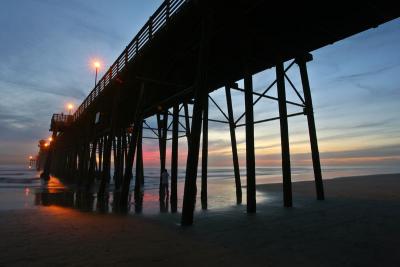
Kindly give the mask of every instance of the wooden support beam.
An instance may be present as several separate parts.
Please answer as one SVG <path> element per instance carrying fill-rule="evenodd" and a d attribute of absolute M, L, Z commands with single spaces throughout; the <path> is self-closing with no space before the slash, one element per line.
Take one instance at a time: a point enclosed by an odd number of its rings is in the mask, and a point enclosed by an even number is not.
<path fill-rule="evenodd" d="M 221 120 L 213 119 L 209 118 L 208 121 L 211 122 L 221 123 L 226 124 L 230 124 L 228 123 L 230 122 Z M 190 116 L 180 115 L 178 116 L 189 120 L 186 122 L 189 123 L 189 122 L 192 117 Z M 182 127 L 186 129 L 186 126 L 184 126 L 181 124 Z M 189 128 L 190 130 L 190 127 Z"/>
<path fill-rule="evenodd" d="M 112 156 L 112 160 L 111 160 L 114 164 L 114 171 L 112 175 L 112 178 L 114 182 L 115 188 L 116 191 L 119 186 L 118 177 L 118 155 L 117 141 L 118 137 L 118 132 L 116 129 L 115 134 L 115 135 L 112 141 L 112 150 L 111 154 Z"/>
<path fill-rule="evenodd" d="M 186 135 L 187 137 L 188 143 L 190 139 L 190 119 L 189 121 L 190 117 L 189 115 L 188 104 L 186 103 L 183 104 L 184 108 L 185 124 Z"/>
<path fill-rule="evenodd" d="M 108 136 L 105 136 L 104 143 L 103 162 L 103 166 L 101 176 L 101 180 L 98 192 L 98 195 L 102 197 L 106 194 L 106 190 L 108 186 L 111 177 L 110 176 L 111 159 L 112 147 L 112 142 L 113 136 L 111 132 Z"/>
<path fill-rule="evenodd" d="M 114 165 L 114 175 L 113 173 L 114 179 L 114 183 L 117 182 L 115 181 L 118 170 L 118 155 L 117 157 L 118 151 L 117 144 L 118 136 L 119 134 L 117 130 L 116 133 L 112 141 L 112 154 Z"/>
<path fill-rule="evenodd" d="M 143 137 L 143 122 L 139 122 L 138 128 L 139 127 L 138 133 L 136 155 L 137 153 L 136 162 L 136 169 L 135 182 L 134 195 L 135 201 L 135 205 L 141 205 L 142 197 L 143 183 L 144 179 L 143 160 L 142 139 L 143 141 L 142 135 Z"/>
<path fill-rule="evenodd" d="M 245 74 L 244 80 L 245 94 L 246 130 L 246 161 L 247 183 L 247 213 L 256 213 L 256 187 L 255 164 L 255 160 L 254 137 L 254 125 L 253 102 L 253 87 L 252 76 L 249 74 Z"/>
<path fill-rule="evenodd" d="M 68 177 L 71 182 L 74 178 L 76 174 L 77 168 L 77 161 L 78 151 L 77 146 L 74 146 L 71 153 L 71 164 L 69 173 L 69 177 Z"/>
<path fill-rule="evenodd" d="M 185 181 L 184 196 L 183 203 L 181 225 L 193 225 L 193 215 L 195 206 L 197 191 L 196 181 L 197 179 L 197 171 L 199 152 L 201 131 L 202 115 L 203 104 L 207 98 L 207 94 L 202 95 L 198 93 L 199 98 L 195 100 L 193 116 L 192 121 L 192 126 L 188 146 L 189 146 L 187 158 Z"/>
<path fill-rule="evenodd" d="M 238 158 L 237 147 L 235 129 L 234 119 L 233 114 L 232 101 L 230 89 L 227 85 L 225 89 L 227 105 L 230 133 L 231 140 L 232 154 L 233 163 L 235 179 L 236 193 L 237 204 L 241 204 L 242 202 L 242 193 L 240 176 L 240 172 Z"/>
<path fill-rule="evenodd" d="M 207 80 L 207 73 L 209 53 L 209 47 L 210 37 L 208 33 L 210 25 L 210 13 L 206 9 L 201 13 L 206 15 L 202 22 L 201 39 L 200 43 L 197 75 L 195 83 L 195 93 L 193 109 L 192 122 L 190 137 L 188 141 L 189 145 L 187 158 L 184 193 L 181 224 L 185 226 L 193 224 L 193 217 L 195 206 L 197 191 L 196 183 L 199 152 L 202 120 L 202 114 L 205 103 L 208 97 L 208 88 L 206 88 Z M 199 5 L 206 5 L 206 3 L 199 2 Z"/>
<path fill-rule="evenodd" d="M 134 126 L 132 136 L 129 145 L 127 156 L 127 163 L 125 169 L 124 177 L 121 189 L 121 194 L 120 201 L 119 205 L 121 209 L 126 209 L 128 204 L 129 191 L 132 174 L 133 163 L 137 145 L 137 141 L 139 134 L 140 127 L 137 126 L 143 121 L 141 109 L 142 107 L 142 103 L 144 95 L 144 89 L 145 85 L 142 83 L 140 88 L 138 94 L 136 105 L 136 109 L 134 115 Z"/>
<path fill-rule="evenodd" d="M 90 129 L 87 124 L 85 131 L 83 133 L 83 144 L 82 149 L 83 163 L 82 168 L 80 172 L 80 178 L 79 176 L 78 186 L 85 185 L 87 182 L 89 172 L 90 158 Z"/>
<path fill-rule="evenodd" d="M 318 144 L 314 117 L 313 106 L 309 81 L 306 63 L 306 57 L 296 59 L 296 63 L 298 64 L 300 72 L 305 101 L 306 107 L 306 111 L 308 124 L 309 134 L 312 156 L 314 174 L 316 190 L 317 198 L 319 200 L 324 200 L 324 191 L 322 177 L 320 161 Z"/>
<path fill-rule="evenodd" d="M 106 137 L 102 136 L 100 139 L 99 146 L 99 164 L 98 173 L 102 173 L 102 164 L 104 152 L 104 138 Z"/>
<path fill-rule="evenodd" d="M 114 96 L 112 109 L 111 112 L 110 125 L 110 129 L 108 138 L 104 141 L 104 153 L 103 164 L 102 179 L 100 185 L 98 194 L 101 196 L 104 196 L 106 192 L 105 191 L 109 184 L 110 180 L 111 158 L 112 150 L 112 146 L 115 141 L 115 137 L 117 133 L 119 118 L 119 104 L 121 95 L 121 91 L 119 89 Z"/>
<path fill-rule="evenodd" d="M 168 110 L 164 110 L 162 116 L 163 114 L 162 119 L 161 121 L 161 113 L 157 114 L 158 134 L 159 143 L 160 161 L 160 171 L 159 192 L 159 196 L 160 200 L 165 198 L 163 197 L 165 197 L 164 193 L 162 189 L 162 174 L 163 172 L 166 168 L 166 142 L 168 130 Z"/>
<path fill-rule="evenodd" d="M 122 143 L 123 151 L 124 161 L 123 168 L 121 174 L 123 178 L 124 173 L 124 169 L 127 163 L 128 144 L 129 132 L 128 134 L 126 130 L 124 130 L 123 134 Z"/>
<path fill-rule="evenodd" d="M 130 189 L 130 185 L 132 177 L 132 173 L 133 163 L 135 156 L 136 151 L 139 132 L 138 126 L 137 123 L 133 130 L 132 137 L 128 151 L 127 162 L 127 164 L 125 168 L 124 178 L 121 187 L 121 193 L 119 207 L 123 210 L 127 208 L 128 206 L 128 200 Z"/>
<path fill-rule="evenodd" d="M 201 205 L 203 210 L 206 210 L 208 205 L 207 194 L 207 181 L 208 149 L 208 116 L 209 102 L 209 98 L 208 98 L 204 101 L 203 114 L 203 126 L 202 155 L 202 167 L 201 188 Z"/>
<path fill-rule="evenodd" d="M 86 191 L 89 191 L 90 188 L 93 183 L 95 174 L 96 155 L 97 145 L 98 141 L 99 140 L 95 139 L 92 144 L 92 148 L 90 157 L 90 161 L 89 168 L 88 177 L 86 185 Z"/>
<path fill-rule="evenodd" d="M 123 150 L 122 143 L 123 133 L 121 129 L 119 129 L 117 134 L 116 147 L 115 145 L 116 151 L 114 160 L 115 162 L 115 177 L 114 175 L 115 183 L 115 190 L 119 190 L 121 185 L 123 174 Z"/>
<path fill-rule="evenodd" d="M 171 207 L 171 212 L 177 212 L 177 189 L 178 167 L 178 148 L 179 114 L 179 107 L 180 106 L 176 105 L 173 108 L 173 113 L 172 138 L 171 171 L 171 195 L 170 199 Z"/>
<path fill-rule="evenodd" d="M 125 129 L 121 129 L 119 135 L 120 135 L 119 154 L 119 179 L 121 184 L 123 178 L 123 174 L 125 159 L 125 151 L 126 149 L 124 147 L 123 140 L 125 137 Z"/>
<path fill-rule="evenodd" d="M 156 128 L 148 127 L 143 127 L 144 130 L 149 130 L 153 132 L 155 136 L 158 136 L 158 134 L 154 131 L 159 129 Z M 177 131 L 181 133 L 186 133 L 186 131 L 181 130 Z M 173 131 L 169 129 L 166 131 L 171 132 Z M 172 122 L 171 123 L 172 125 Z"/>
<path fill-rule="evenodd" d="M 50 145 L 46 159 L 43 172 L 41 173 L 40 177 L 46 181 L 48 181 L 50 178 L 50 171 L 52 163 L 52 159 L 53 155 L 54 145 L 57 140 L 56 141 L 57 136 L 57 132 L 55 131 L 53 131 L 52 136 L 52 144 L 50 144 Z"/>
<path fill-rule="evenodd" d="M 289 139 L 288 124 L 287 115 L 286 98 L 285 85 L 284 66 L 283 62 L 278 62 L 276 66 L 277 87 L 278 95 L 279 112 L 280 120 L 281 143 L 282 159 L 283 185 L 283 189 L 284 207 L 292 207 L 292 194 L 291 175 L 290 156 Z"/>
<path fill-rule="evenodd" d="M 161 114 L 159 113 L 156 114 L 157 124 L 157 136 L 159 147 L 160 165 L 159 187 L 159 200 L 163 199 L 162 198 L 161 193 L 162 195 L 162 173 L 165 167 L 163 168 L 163 156 L 162 133 L 162 125 Z M 148 139 L 148 137 L 144 137 L 147 139 Z"/>
<path fill-rule="evenodd" d="M 79 179 L 78 182 L 78 186 L 84 185 L 84 183 L 87 179 L 88 173 L 89 167 L 88 169 L 89 164 L 90 154 L 90 147 L 89 138 L 87 135 L 87 130 L 86 132 L 86 136 L 84 139 L 82 149 L 82 165 L 80 171 Z"/>

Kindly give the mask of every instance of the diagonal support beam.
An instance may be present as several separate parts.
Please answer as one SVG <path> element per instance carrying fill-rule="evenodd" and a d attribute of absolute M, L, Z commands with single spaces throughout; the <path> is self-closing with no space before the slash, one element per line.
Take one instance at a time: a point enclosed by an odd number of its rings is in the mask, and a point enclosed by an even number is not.
<path fill-rule="evenodd" d="M 297 89 L 293 83 L 287 75 L 285 72 L 285 78 L 289 83 L 291 87 L 294 91 L 303 104 L 305 105 L 305 101 Z"/>
<path fill-rule="evenodd" d="M 134 115 L 134 126 L 131 139 L 129 145 L 127 156 L 127 163 L 125 167 L 124 180 L 123 178 L 121 193 L 120 202 L 120 206 L 122 209 L 126 209 L 128 204 L 128 200 L 131 180 L 132 178 L 132 172 L 133 164 L 139 133 L 140 127 L 137 126 L 142 122 L 141 104 L 144 96 L 144 89 L 145 85 L 142 83 L 139 90 L 136 106 L 136 109 Z"/>
<path fill-rule="evenodd" d="M 299 58 L 296 61 L 299 67 L 305 99 L 306 107 L 306 111 L 308 124 L 309 134 L 312 156 L 313 165 L 315 182 L 317 198 L 319 200 L 325 200 L 324 191 L 322 178 L 320 161 L 318 144 L 317 139 L 315 123 L 314 116 L 312 99 L 311 94 L 306 63 L 306 58 L 305 57 Z M 312 59 L 312 55 L 308 54 Z"/>
<path fill-rule="evenodd" d="M 232 101 L 230 89 L 227 85 L 225 89 L 228 113 L 228 117 L 230 132 L 231 141 L 232 153 L 232 158 L 233 162 L 235 179 L 236 193 L 237 204 L 241 204 L 242 202 L 242 193 L 240 175 L 239 163 L 238 158 L 237 147 L 235 129 L 234 119 L 233 114 Z"/>
<path fill-rule="evenodd" d="M 256 105 L 259 101 L 262 98 L 266 98 L 274 100 L 278 100 L 279 99 L 269 96 L 266 95 L 270 90 L 275 85 L 277 81 L 275 80 L 261 93 L 254 92 L 251 94 L 257 95 L 258 97 L 253 103 L 253 105 Z M 292 61 L 287 67 L 284 71 L 285 71 L 285 73 L 294 65 L 295 61 Z M 241 114 L 235 122 L 236 125 L 243 117 L 244 117 L 246 113 L 244 112 L 245 113 Z M 233 89 L 238 90 L 244 92 L 244 90 L 239 88 L 236 86 L 231 89 Z M 287 101 L 290 103 L 290 104 L 302 106 L 302 105 L 292 102 Z"/>
<path fill-rule="evenodd" d="M 195 101 L 193 106 L 192 125 L 188 145 L 189 145 L 187 158 L 183 204 L 181 222 L 182 225 L 192 225 L 196 199 L 197 189 L 196 185 L 198 161 L 200 144 L 201 127 L 202 121 L 202 112 L 208 97 L 208 88 L 206 88 L 208 67 L 210 34 L 209 36 L 211 14 L 206 7 L 206 2 L 199 2 L 198 4 L 204 9 L 202 13 L 206 16 L 202 21 L 201 39 L 200 44 L 198 64 L 197 77 L 195 83 Z"/>
<path fill-rule="evenodd" d="M 226 119 L 228 122 L 229 120 L 229 118 L 228 117 L 218 104 L 215 102 L 213 98 L 209 95 L 208 97 L 218 109 L 221 113 Z"/>

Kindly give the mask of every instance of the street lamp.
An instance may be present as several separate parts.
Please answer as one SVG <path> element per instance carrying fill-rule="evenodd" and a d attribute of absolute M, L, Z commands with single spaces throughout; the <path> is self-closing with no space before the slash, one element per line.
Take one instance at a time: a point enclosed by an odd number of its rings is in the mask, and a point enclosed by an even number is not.
<path fill-rule="evenodd" d="M 33 156 L 29 156 L 29 166 L 28 166 L 30 170 L 32 168 L 33 160 Z"/>
<path fill-rule="evenodd" d="M 97 84 L 97 81 L 98 71 L 101 65 L 99 61 L 95 61 L 93 65 L 94 65 L 95 69 L 95 88 Z"/>
<path fill-rule="evenodd" d="M 73 114 L 72 113 L 73 108 L 74 108 L 73 104 L 68 104 L 67 107 L 69 115 Z"/>

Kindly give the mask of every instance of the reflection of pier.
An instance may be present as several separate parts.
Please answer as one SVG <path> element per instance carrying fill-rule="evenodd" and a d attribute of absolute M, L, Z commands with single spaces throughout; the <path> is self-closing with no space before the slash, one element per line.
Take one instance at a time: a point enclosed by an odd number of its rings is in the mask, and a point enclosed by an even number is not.
<path fill-rule="evenodd" d="M 57 206 L 69 208 L 73 208 L 78 210 L 91 212 L 94 211 L 102 213 L 114 212 L 117 213 L 125 213 L 130 211 L 130 204 L 121 209 L 118 204 L 120 195 L 118 193 L 114 193 L 96 196 L 95 194 L 85 191 L 59 190 L 47 190 L 43 189 L 35 193 L 35 205 L 48 206 Z M 133 207 L 136 213 L 141 213 L 143 208 L 143 195 L 135 200 Z M 160 210 L 169 209 L 164 202 L 160 202 Z"/>
<path fill-rule="evenodd" d="M 167 141 L 171 141 L 171 211 L 177 211 L 177 188 L 178 138 L 186 138 L 188 149 L 182 217 L 182 224 L 192 224 L 197 191 L 196 183 L 200 146 L 202 142 L 201 202 L 203 208 L 207 208 L 207 175 L 208 133 L 209 123 L 220 123 L 229 126 L 236 188 L 237 203 L 242 203 L 242 197 L 235 131 L 239 127 L 245 127 L 246 134 L 247 212 L 256 213 L 256 185 L 254 139 L 254 125 L 275 120 L 280 122 L 283 183 L 283 203 L 285 207 L 292 207 L 291 169 L 288 124 L 288 118 L 295 116 L 305 116 L 308 124 L 312 160 L 314 169 L 317 199 L 324 200 L 324 194 L 307 64 L 313 58 L 309 52 L 398 17 L 400 11 L 394 4 L 378 1 L 365 1 L 361 4 L 348 2 L 345 7 L 338 3 L 330 4 L 328 8 L 325 3 L 292 2 L 289 9 L 286 2 L 256 1 L 206 1 L 166 0 L 122 53 L 73 115 L 54 115 L 51 122 L 53 141 L 42 177 L 47 178 L 50 173 L 75 181 L 82 186 L 88 188 L 93 184 L 97 173 L 100 181 L 98 199 L 108 199 L 107 189 L 111 179 L 111 162 L 115 163 L 114 182 L 120 210 L 127 207 L 131 181 L 135 176 L 135 199 L 141 193 L 143 184 L 143 159 L 142 142 L 144 138 L 158 140 L 161 171 L 166 167 Z M 252 106 L 266 99 L 275 101 L 279 115 L 255 121 Z M 253 92 L 253 75 L 273 67 L 275 80 L 260 92 Z M 234 119 L 231 90 L 244 93 L 245 113 Z M 209 94 L 219 88 L 225 89 L 227 110 L 223 110 Z M 215 105 L 223 116 L 223 121 L 208 117 L 209 105 Z M 288 71 L 297 68 L 298 85 Z M 157 126 L 150 126 L 147 119 L 156 116 Z M 287 95 L 290 91 L 297 96 L 296 101 L 289 101 Z M 296 108 L 294 112 L 288 112 L 288 106 Z M 136 160 L 136 173 L 131 172 Z M 239 86 L 238 80 L 243 80 L 243 86 Z M 270 95 L 273 89 L 278 95 Z"/>

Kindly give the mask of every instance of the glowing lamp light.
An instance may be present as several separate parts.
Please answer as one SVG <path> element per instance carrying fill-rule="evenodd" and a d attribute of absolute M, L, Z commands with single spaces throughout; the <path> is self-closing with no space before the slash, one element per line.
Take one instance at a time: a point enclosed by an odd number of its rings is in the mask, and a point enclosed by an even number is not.
<path fill-rule="evenodd" d="M 93 64 L 96 69 L 99 69 L 101 65 L 99 61 L 95 61 Z"/>
<path fill-rule="evenodd" d="M 49 142 L 52 142 L 54 140 L 52 139 L 54 138 L 50 137 L 48 138 Z"/>
<path fill-rule="evenodd" d="M 45 143 L 44 146 L 47 147 L 50 145 L 47 143 Z"/>
<path fill-rule="evenodd" d="M 67 107 L 69 115 L 71 115 L 73 108 L 74 110 L 74 105 L 72 104 L 68 104 Z"/>
<path fill-rule="evenodd" d="M 97 85 L 97 79 L 99 68 L 101 67 L 101 63 L 97 60 L 96 59 L 93 63 L 93 65 L 95 69 L 95 88 Z"/>
<path fill-rule="evenodd" d="M 32 160 L 33 158 L 33 156 L 29 156 L 29 159 Z"/>

